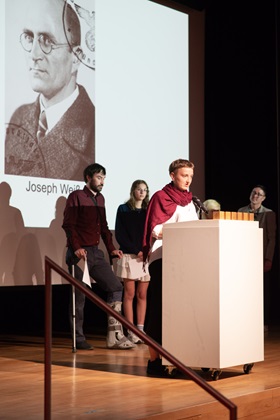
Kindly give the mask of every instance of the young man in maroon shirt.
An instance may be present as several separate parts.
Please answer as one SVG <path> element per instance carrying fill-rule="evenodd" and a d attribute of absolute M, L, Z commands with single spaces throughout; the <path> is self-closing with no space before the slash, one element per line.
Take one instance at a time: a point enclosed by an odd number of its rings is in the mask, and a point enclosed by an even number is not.
<path fill-rule="evenodd" d="M 106 171 L 104 167 L 95 162 L 84 169 L 84 180 L 86 184 L 83 190 L 75 190 L 68 197 L 64 213 L 64 220 L 62 226 L 66 233 L 68 250 L 66 256 L 66 262 L 71 273 L 73 264 L 75 277 L 82 282 L 83 272 L 77 264 L 81 258 L 87 259 L 88 266 L 90 275 L 103 290 L 107 292 L 107 303 L 114 308 L 117 312 L 121 312 L 122 297 L 123 285 L 114 274 L 109 263 L 105 260 L 103 252 L 97 248 L 101 237 L 110 256 L 116 256 L 122 259 L 122 251 L 115 249 L 112 239 L 112 235 L 109 229 L 106 217 L 105 202 L 104 197 L 101 193 L 104 183 L 106 175 Z M 76 335 L 76 348 L 79 349 L 89 350 L 94 348 L 86 341 L 83 330 L 85 295 L 76 289 L 75 298 L 76 311 L 75 315 Z M 110 315 L 108 319 L 107 347 L 117 349 L 129 349 L 136 346 L 123 335 L 122 325 Z"/>

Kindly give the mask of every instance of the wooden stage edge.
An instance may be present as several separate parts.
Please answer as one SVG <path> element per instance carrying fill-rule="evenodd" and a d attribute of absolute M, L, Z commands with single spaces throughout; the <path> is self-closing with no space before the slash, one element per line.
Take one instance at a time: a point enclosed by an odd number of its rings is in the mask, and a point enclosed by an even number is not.
<path fill-rule="evenodd" d="M 104 336 L 88 336 L 88 341 L 94 345 L 94 350 L 72 352 L 70 337 L 56 334 L 53 338 L 52 353 L 52 389 L 51 407 L 52 419 L 97 419 L 104 420 L 137 419 L 163 420 L 202 419 L 230 419 L 229 411 L 186 377 L 174 379 L 150 378 L 146 376 L 146 366 L 148 358 L 147 346 L 143 344 L 131 350 L 107 350 Z M 0 335 L 0 420 L 18 419 L 35 420 L 44 419 L 44 337 Z M 238 419 L 280 419 L 280 326 L 273 326 L 265 336 L 265 360 L 254 364 L 253 368 L 249 374 L 243 373 L 243 366 L 236 366 L 223 370 L 219 380 L 213 381 L 210 372 L 204 372 L 198 368 L 192 368 L 212 386 L 238 406 Z"/>

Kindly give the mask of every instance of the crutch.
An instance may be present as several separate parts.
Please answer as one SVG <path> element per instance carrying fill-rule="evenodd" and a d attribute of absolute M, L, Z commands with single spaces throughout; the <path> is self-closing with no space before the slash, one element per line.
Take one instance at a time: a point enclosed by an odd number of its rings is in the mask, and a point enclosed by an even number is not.
<path fill-rule="evenodd" d="M 75 353 L 77 352 L 76 345 L 76 323 L 75 321 L 76 317 L 76 313 L 75 296 L 75 287 L 76 286 L 72 285 L 72 352 Z M 76 277 L 74 275 L 74 271 L 75 267 L 76 266 L 72 265 L 72 277 Z"/>

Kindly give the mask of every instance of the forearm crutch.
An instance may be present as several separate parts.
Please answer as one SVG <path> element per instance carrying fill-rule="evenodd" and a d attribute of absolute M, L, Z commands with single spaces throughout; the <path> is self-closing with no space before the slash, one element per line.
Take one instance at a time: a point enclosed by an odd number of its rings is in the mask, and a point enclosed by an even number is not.
<path fill-rule="evenodd" d="M 75 296 L 75 286 L 72 285 L 72 352 L 75 353 L 77 352 L 76 345 L 76 320 L 75 322 L 76 317 L 76 313 Z M 72 265 L 72 277 L 75 277 L 74 273 L 75 267 L 76 266 Z"/>

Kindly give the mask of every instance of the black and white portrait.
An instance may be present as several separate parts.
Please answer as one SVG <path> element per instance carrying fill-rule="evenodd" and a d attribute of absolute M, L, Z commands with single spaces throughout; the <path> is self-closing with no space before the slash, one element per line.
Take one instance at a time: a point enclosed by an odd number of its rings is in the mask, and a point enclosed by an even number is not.
<path fill-rule="evenodd" d="M 83 1 L 47 0 L 8 0 L 5 5 L 6 22 L 5 39 L 6 56 L 5 73 L 5 117 L 6 121 L 4 173 L 8 175 L 17 175 L 44 178 L 83 181 L 83 168 L 95 160 L 95 109 L 94 100 L 95 78 L 95 21 L 94 2 L 90 0 Z"/>

